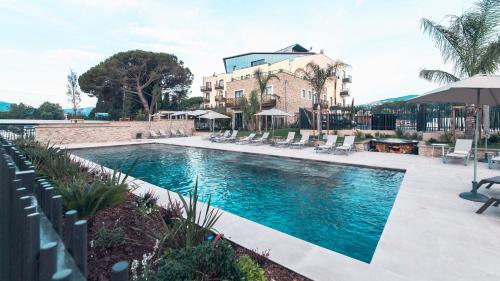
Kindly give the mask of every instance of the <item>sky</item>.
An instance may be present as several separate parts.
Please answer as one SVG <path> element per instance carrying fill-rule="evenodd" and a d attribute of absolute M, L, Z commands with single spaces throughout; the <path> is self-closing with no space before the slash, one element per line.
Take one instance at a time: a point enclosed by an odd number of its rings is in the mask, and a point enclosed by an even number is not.
<path fill-rule="evenodd" d="M 357 105 L 386 98 L 412 94 L 421 94 L 438 86 L 417 77 L 422 68 L 441 68 L 449 71 L 451 66 L 442 64 L 440 53 L 428 35 L 423 34 L 419 26 L 419 21 L 423 16 L 445 24 L 447 15 L 460 14 L 472 6 L 473 0 L 392 0 L 268 1 L 262 0 L 242 1 L 159 1 L 137 0 L 102 0 L 28 1 L 0 0 L 0 101 L 15 103 L 21 102 L 36 106 L 45 101 L 57 102 L 65 107 L 70 107 L 66 94 L 66 77 L 71 69 L 81 74 L 117 52 L 138 49 L 175 54 L 194 74 L 191 96 L 199 96 L 203 76 L 224 72 L 222 58 L 251 51 L 275 51 L 291 44 L 298 43 L 317 52 L 323 49 L 326 55 L 334 59 L 340 59 L 350 64 L 353 82 L 349 87 Z M 81 107 L 93 106 L 96 100 L 83 94 Z"/>

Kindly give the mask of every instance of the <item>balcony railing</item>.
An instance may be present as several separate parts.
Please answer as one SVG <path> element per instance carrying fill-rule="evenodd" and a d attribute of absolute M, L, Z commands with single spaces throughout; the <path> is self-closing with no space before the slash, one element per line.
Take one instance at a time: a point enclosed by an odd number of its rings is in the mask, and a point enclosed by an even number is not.
<path fill-rule="evenodd" d="M 226 98 L 226 106 L 229 107 L 240 107 L 240 98 Z"/>
<path fill-rule="evenodd" d="M 215 101 L 219 102 L 223 102 L 225 101 L 225 97 L 221 95 L 216 95 L 215 97 Z"/>
<path fill-rule="evenodd" d="M 346 76 L 342 79 L 343 84 L 344 83 L 352 83 L 352 76 L 350 75 Z"/>
<path fill-rule="evenodd" d="M 340 96 L 342 97 L 346 97 L 350 96 L 350 90 L 348 89 L 344 89 L 340 92 Z"/>
<path fill-rule="evenodd" d="M 276 106 L 276 101 L 277 97 L 273 95 L 268 95 L 270 96 L 263 96 L 262 99 L 262 106 L 265 107 L 272 107 Z M 227 107 L 239 108 L 241 106 L 240 99 L 241 98 L 225 98 L 225 103 Z"/>
<path fill-rule="evenodd" d="M 210 103 L 210 99 L 205 97 L 204 99 L 203 97 L 203 102 L 206 103 Z"/>
<path fill-rule="evenodd" d="M 225 89 L 224 88 L 224 84 L 222 83 L 217 83 L 214 85 L 214 89 L 219 90 Z"/>
<path fill-rule="evenodd" d="M 202 92 L 211 91 L 212 89 L 211 85 L 204 85 L 206 86 L 201 86 L 200 89 Z"/>

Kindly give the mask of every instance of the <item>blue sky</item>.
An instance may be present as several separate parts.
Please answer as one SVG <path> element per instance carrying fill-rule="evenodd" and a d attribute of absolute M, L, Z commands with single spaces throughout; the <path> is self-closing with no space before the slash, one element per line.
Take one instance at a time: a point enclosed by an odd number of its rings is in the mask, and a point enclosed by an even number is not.
<path fill-rule="evenodd" d="M 425 67 L 435 67 L 450 68 L 441 64 L 440 54 L 429 37 L 423 34 L 419 28 L 419 18 L 426 17 L 442 22 L 448 14 L 459 14 L 471 6 L 474 1 L 462 0 L 443 0 L 439 1 L 423 0 L 387 1 L 377 0 L 309 1 L 180 1 L 115 0 L 16 1 L 0 0 L 0 100 L 11 102 L 23 102 L 36 106 L 47 100 L 69 106 L 65 95 L 66 76 L 71 68 L 79 74 L 117 52 L 133 49 L 141 49 L 175 54 L 190 68 L 195 76 L 191 96 L 200 95 L 199 89 L 201 78 L 223 70 L 222 57 L 253 51 L 273 51 L 294 43 L 299 43 L 318 52 L 322 49 L 332 58 L 342 60 L 352 65 L 353 82 L 351 88 L 356 103 L 364 103 L 385 98 L 424 92 L 437 86 L 418 78 L 418 71 Z M 94 99 L 83 97 L 82 107 L 95 104 Z"/>

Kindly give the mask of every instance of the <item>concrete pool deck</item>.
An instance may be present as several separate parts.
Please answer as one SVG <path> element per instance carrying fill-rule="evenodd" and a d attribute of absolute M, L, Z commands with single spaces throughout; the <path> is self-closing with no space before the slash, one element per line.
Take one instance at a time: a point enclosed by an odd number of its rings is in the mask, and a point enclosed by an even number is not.
<path fill-rule="evenodd" d="M 351 258 L 304 241 L 229 213 L 225 212 L 217 224 L 217 229 L 230 239 L 249 249 L 271 249 L 271 259 L 297 272 L 314 280 L 500 280 L 500 212 L 500 208 L 490 207 L 482 216 L 474 213 L 482 204 L 464 200 L 458 197 L 459 192 L 470 190 L 470 183 L 472 179 L 472 162 L 467 166 L 463 166 L 459 160 L 446 165 L 441 163 L 441 159 L 417 156 L 366 152 L 353 153 L 348 156 L 315 153 L 312 148 L 299 149 L 277 148 L 265 145 L 259 146 L 212 143 L 200 137 L 189 137 L 115 143 L 80 144 L 66 145 L 67 148 L 82 148 L 147 143 L 159 143 L 234 151 L 324 161 L 343 164 L 359 165 L 406 170 L 399 192 L 371 263 L 367 264 Z M 500 174 L 498 169 L 488 170 L 486 163 L 479 163 L 478 179 Z M 165 201 L 166 190 L 144 182 L 137 180 L 141 187 L 138 192 L 154 188 Z M 490 190 L 480 189 L 481 193 L 490 196 L 500 197 L 500 186 L 493 186 Z"/>

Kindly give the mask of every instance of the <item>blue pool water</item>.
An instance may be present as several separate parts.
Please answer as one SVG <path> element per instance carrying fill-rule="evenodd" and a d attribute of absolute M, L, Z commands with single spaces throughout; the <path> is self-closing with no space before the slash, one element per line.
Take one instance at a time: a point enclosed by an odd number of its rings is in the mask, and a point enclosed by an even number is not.
<path fill-rule="evenodd" d="M 124 171 L 136 157 L 140 160 L 131 175 L 161 187 L 187 195 L 194 185 L 195 177 L 199 176 L 199 191 L 205 195 L 211 195 L 213 205 L 232 213 L 323 247 L 365 262 L 370 263 L 403 178 L 403 172 L 338 165 L 310 161 L 205 149 L 153 144 L 79 150 L 72 151 L 77 155 L 112 168 L 121 166 Z"/>

